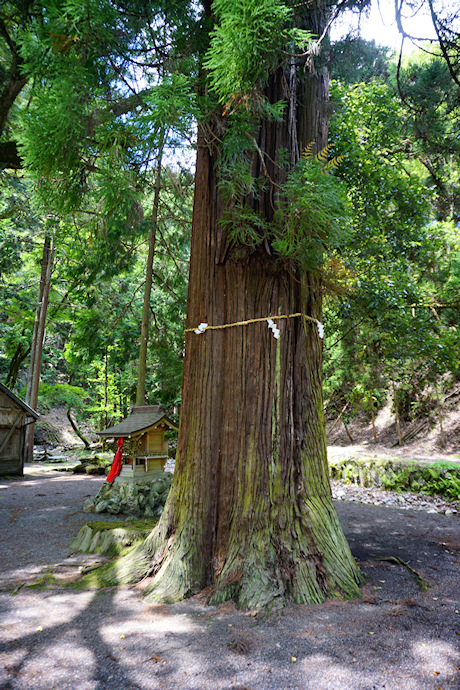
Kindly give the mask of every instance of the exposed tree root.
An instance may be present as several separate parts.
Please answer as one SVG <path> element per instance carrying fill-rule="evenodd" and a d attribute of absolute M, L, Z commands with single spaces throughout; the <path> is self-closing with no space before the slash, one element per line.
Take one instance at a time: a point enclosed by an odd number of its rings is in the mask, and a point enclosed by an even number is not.
<path fill-rule="evenodd" d="M 398 557 L 392 556 L 386 557 L 377 557 L 373 560 L 383 561 L 401 565 L 405 567 L 413 574 L 420 589 L 420 590 L 425 591 L 428 589 L 428 584 L 415 569 L 414 569 L 405 561 Z"/>

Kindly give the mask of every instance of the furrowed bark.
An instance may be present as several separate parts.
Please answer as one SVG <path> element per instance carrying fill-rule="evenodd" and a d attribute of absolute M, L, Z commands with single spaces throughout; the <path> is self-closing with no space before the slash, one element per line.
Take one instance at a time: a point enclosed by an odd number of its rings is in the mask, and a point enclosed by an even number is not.
<path fill-rule="evenodd" d="M 31 346 L 26 397 L 26 402 L 32 409 L 36 409 L 41 374 L 42 354 L 45 335 L 45 330 L 51 280 L 54 261 L 55 247 L 53 238 L 46 236 L 44 242 L 42 258 L 42 266 L 37 305 Z M 33 449 L 35 422 L 31 422 L 26 428 L 24 457 L 26 462 L 31 462 L 33 458 Z"/>
<path fill-rule="evenodd" d="M 264 322 L 186 335 L 182 413 L 174 483 L 158 527 L 140 548 L 117 566 L 117 579 L 130 583 L 145 575 L 154 575 L 146 593 L 153 600 L 176 601 L 211 585 L 211 602 L 220 602 L 232 596 L 242 608 L 258 608 L 289 600 L 300 603 L 318 602 L 329 596 L 357 596 L 360 576 L 344 537 L 332 503 L 328 477 L 321 383 L 322 345 L 315 322 L 297 317 L 279 321 L 281 337 L 276 341 Z M 187 325 L 190 329 L 203 321 L 215 325 L 280 314 L 303 313 L 321 320 L 321 291 L 319 278 L 255 253 L 243 260 L 229 256 L 223 264 L 219 259 L 218 196 L 208 148 L 201 137 L 199 144 Z"/>
<path fill-rule="evenodd" d="M 232 597 L 243 608 L 265 608 L 288 600 L 300 603 L 317 603 L 330 596 L 347 597 L 359 595 L 360 573 L 350 553 L 332 503 L 327 464 L 321 378 L 322 344 L 316 323 L 302 316 L 278 320 L 281 336 L 276 340 L 265 321 L 186 334 L 181 416 L 175 474 L 171 491 L 159 523 L 147 540 L 113 568 L 109 577 L 131 583 L 146 575 L 152 577 L 146 592 L 151 600 L 176 601 L 208 587 L 212 604 Z M 280 260 L 271 253 L 268 238 L 254 249 L 230 242 L 219 222 L 225 210 L 218 190 L 219 160 L 211 122 L 199 129 L 186 329 L 196 328 L 202 321 L 217 327 L 247 320 L 299 313 L 321 321 L 321 282 L 318 274 L 308 273 L 294 262 Z M 253 157 L 253 175 L 267 179 L 267 189 L 247 202 L 267 221 L 271 221 L 286 171 L 277 163 L 281 149 L 289 151 L 295 131 L 300 151 L 312 140 L 319 151 L 325 146 L 327 134 L 327 73 L 310 74 L 296 86 L 296 108 L 286 92 L 292 82 L 292 66 L 287 77 L 281 68 L 271 77 L 266 94 L 272 103 L 284 97 L 291 105 L 285 122 L 261 122 L 256 137 L 259 154 Z M 226 120 L 216 115 L 213 126 L 223 129 Z"/>

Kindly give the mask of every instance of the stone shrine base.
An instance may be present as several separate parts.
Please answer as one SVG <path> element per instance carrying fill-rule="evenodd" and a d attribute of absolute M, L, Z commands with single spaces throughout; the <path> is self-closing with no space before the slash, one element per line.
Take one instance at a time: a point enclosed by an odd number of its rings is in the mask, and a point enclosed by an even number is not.
<path fill-rule="evenodd" d="M 173 475 L 167 471 L 160 473 L 155 473 L 151 480 L 144 480 L 116 481 L 112 484 L 105 482 L 95 497 L 87 499 L 83 505 L 83 511 L 90 513 L 100 513 L 121 514 L 138 517 L 160 517 L 172 482 Z"/>

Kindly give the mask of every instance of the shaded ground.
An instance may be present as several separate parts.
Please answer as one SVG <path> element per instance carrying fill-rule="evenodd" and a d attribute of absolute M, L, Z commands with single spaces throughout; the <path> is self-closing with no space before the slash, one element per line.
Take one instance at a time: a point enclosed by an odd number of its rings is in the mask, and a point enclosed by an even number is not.
<path fill-rule="evenodd" d="M 39 574 L 60 563 L 53 571 L 64 578 L 95 557 L 79 555 L 68 559 L 70 542 L 89 517 L 80 510 L 85 496 L 95 494 L 104 479 L 99 477 L 47 474 L 21 480 L 0 480 L 0 688 L 115 689 L 246 689 L 258 690 L 307 688 L 340 690 L 381 688 L 414 690 L 460 688 L 458 644 L 460 640 L 459 587 L 459 523 L 457 517 L 338 501 L 337 509 L 351 547 L 366 579 L 362 599 L 351 602 L 330 601 L 320 606 L 290 606 L 267 617 L 257 612 L 236 612 L 231 602 L 217 607 L 206 607 L 199 596 L 173 606 L 148 606 L 142 600 L 139 588 L 118 588 L 96 591 L 77 591 L 55 585 L 47 589 L 23 587 L 12 594 L 20 583 L 37 581 Z M 394 556 L 409 564 L 429 585 L 427 591 L 421 591 L 412 572 L 399 562 L 377 560 Z"/>

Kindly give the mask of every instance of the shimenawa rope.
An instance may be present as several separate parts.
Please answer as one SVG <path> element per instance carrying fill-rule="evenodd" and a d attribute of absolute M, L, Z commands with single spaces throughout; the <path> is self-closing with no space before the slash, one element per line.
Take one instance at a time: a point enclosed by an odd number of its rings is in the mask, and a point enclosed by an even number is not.
<path fill-rule="evenodd" d="M 208 330 L 218 330 L 238 326 L 242 326 L 259 322 L 267 321 L 268 326 L 273 332 L 274 337 L 278 339 L 280 332 L 275 323 L 274 322 L 278 320 L 303 316 L 304 318 L 317 324 L 318 330 L 318 334 L 321 339 L 324 337 L 324 325 L 317 319 L 301 313 L 295 313 L 293 314 L 272 316 L 268 317 L 262 317 L 231 323 L 211 326 L 204 322 L 200 323 L 197 328 L 189 328 L 184 331 L 187 332 L 193 332 L 197 334 L 201 334 Z"/>

